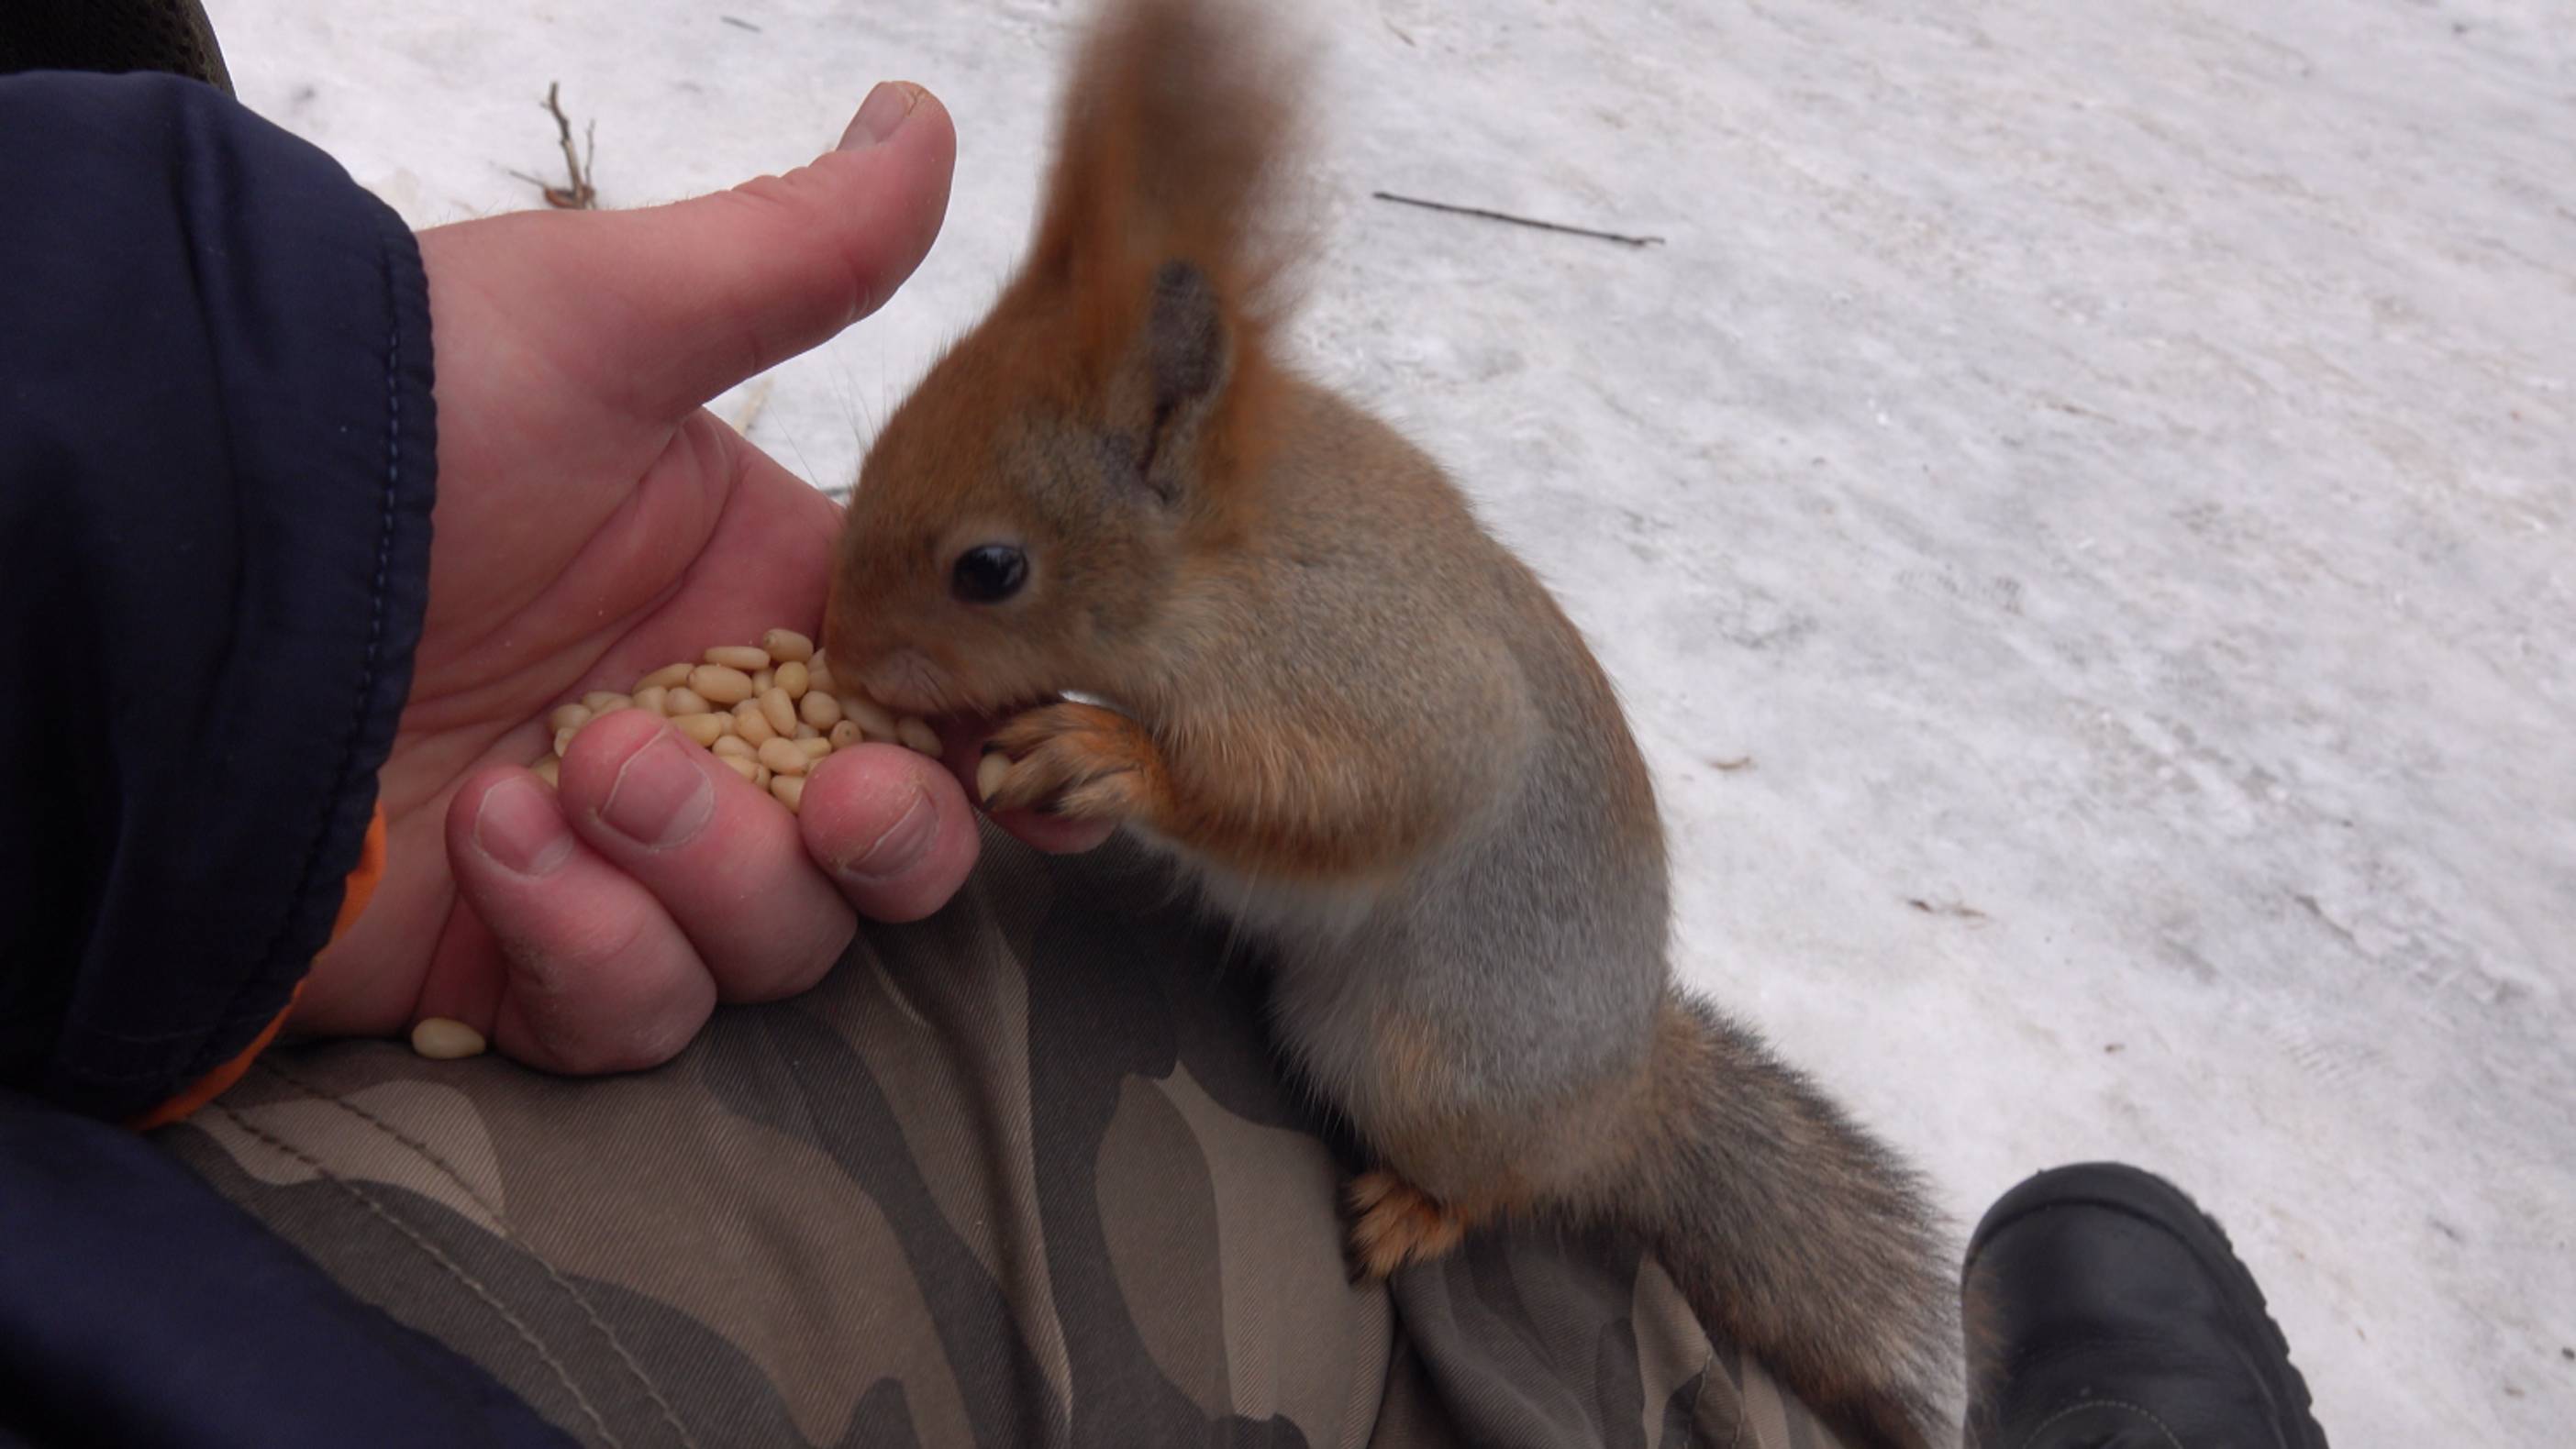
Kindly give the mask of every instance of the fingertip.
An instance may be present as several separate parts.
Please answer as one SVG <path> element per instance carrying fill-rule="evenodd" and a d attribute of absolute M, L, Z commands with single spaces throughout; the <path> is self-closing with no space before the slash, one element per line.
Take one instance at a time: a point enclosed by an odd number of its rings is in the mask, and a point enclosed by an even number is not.
<path fill-rule="evenodd" d="M 689 936 L 727 1001 L 771 1001 L 801 993 L 827 973 L 855 929 L 851 904 L 815 871 L 794 819 L 766 789 L 752 784 L 726 759 L 695 744 L 662 718 L 638 708 L 603 716 L 586 725 L 570 745 L 562 773 L 564 809 L 581 840 L 650 893 Z"/>
<path fill-rule="evenodd" d="M 1047 853 L 1070 854 L 1094 850 L 1115 834 L 1116 826 L 1108 822 L 1071 819 L 1020 808 L 990 813 L 996 824 L 1022 842 Z M 939 721 L 945 769 L 969 801 L 982 809 L 981 788 L 978 782 L 984 758 L 984 746 L 1000 721 L 988 716 L 952 716 Z"/>
<path fill-rule="evenodd" d="M 565 813 L 593 846 L 616 853 L 630 869 L 641 865 L 627 852 L 680 850 L 703 841 L 722 840 L 740 844 L 744 830 L 756 829 L 772 806 L 765 791 L 754 785 L 718 754 L 683 736 L 666 718 L 637 707 L 594 718 L 571 742 L 559 775 Z"/>
<path fill-rule="evenodd" d="M 1056 854 L 1074 854 L 1096 849 L 1115 834 L 1116 826 L 1111 822 L 1076 819 L 1023 809 L 999 812 L 993 817 L 998 825 L 1023 842 L 1041 851 Z"/>
<path fill-rule="evenodd" d="M 488 766 L 469 775 L 450 800 L 444 824 L 450 856 L 462 873 L 534 880 L 551 875 L 569 861 L 577 845 L 552 787 L 526 767 Z"/>
<path fill-rule="evenodd" d="M 471 827 L 485 794 L 496 784 L 519 775 L 535 779 L 534 773 L 517 766 L 487 765 L 469 772 L 449 799 L 443 826 L 452 851 L 463 840 L 470 840 Z"/>
<path fill-rule="evenodd" d="M 800 826 L 808 850 L 862 914 L 883 922 L 919 920 L 939 910 L 965 881 L 977 854 L 974 812 L 954 779 L 936 762 L 897 746 L 860 746 L 828 757 L 809 777 L 800 806 Z"/>
<path fill-rule="evenodd" d="M 694 749 L 664 717 L 642 708 L 624 708 L 599 716 L 582 725 L 567 746 L 558 772 L 559 788 L 569 811 L 595 809 L 611 790 L 623 765 L 658 737 L 667 734 Z"/>
<path fill-rule="evenodd" d="M 944 155 L 954 159 L 954 121 L 936 95 L 927 88 L 911 81 L 887 81 L 875 85 L 863 100 L 834 150 L 841 152 L 859 152 L 890 144 L 901 143 L 925 147 L 933 161 Z"/>
<path fill-rule="evenodd" d="M 918 268 L 942 228 L 953 182 L 956 142 L 953 120 L 935 95 L 911 83 L 886 83 L 873 91 L 837 147 L 804 169 L 831 193 L 821 212 L 835 224 L 815 235 L 839 248 L 842 268 L 857 282 L 855 307 L 842 325 L 873 314 Z M 870 140 L 869 109 L 887 110 L 890 102 L 910 101 L 881 138 Z M 790 176 L 783 185 L 792 191 L 798 178 Z"/>

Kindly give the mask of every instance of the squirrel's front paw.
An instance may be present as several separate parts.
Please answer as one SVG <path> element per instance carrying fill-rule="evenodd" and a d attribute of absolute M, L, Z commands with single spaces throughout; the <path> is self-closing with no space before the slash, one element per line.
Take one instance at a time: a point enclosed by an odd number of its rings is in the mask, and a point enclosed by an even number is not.
<path fill-rule="evenodd" d="M 1150 736 L 1134 720 L 1105 709 L 1079 703 L 1059 703 L 1024 712 L 1007 722 L 986 745 L 986 761 L 978 781 L 987 805 L 994 809 L 1037 808 L 1078 819 L 1124 820 L 1147 815 L 1163 784 L 1162 766 Z"/>

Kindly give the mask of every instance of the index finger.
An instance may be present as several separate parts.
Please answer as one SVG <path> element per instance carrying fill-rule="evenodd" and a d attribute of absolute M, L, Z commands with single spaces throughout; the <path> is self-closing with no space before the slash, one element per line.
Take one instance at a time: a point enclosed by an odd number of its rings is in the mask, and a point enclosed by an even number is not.
<path fill-rule="evenodd" d="M 827 973 L 856 929 L 849 906 L 815 870 L 785 809 L 659 717 L 639 708 L 604 714 L 581 729 L 562 763 L 559 788 L 563 811 L 584 844 L 642 886 L 687 936 L 727 1001 L 772 1000 L 802 992 Z"/>

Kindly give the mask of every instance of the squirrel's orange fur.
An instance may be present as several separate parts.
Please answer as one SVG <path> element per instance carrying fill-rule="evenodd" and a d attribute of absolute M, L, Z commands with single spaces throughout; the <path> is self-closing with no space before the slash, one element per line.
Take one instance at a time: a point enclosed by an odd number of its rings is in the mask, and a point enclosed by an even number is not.
<path fill-rule="evenodd" d="M 1836 1425 L 1870 1445 L 1929 1446 L 1956 1396 L 1948 1269 L 1912 1176 L 1746 1031 L 1679 991 L 1669 976 L 1667 859 L 1651 782 L 1606 677 L 1546 589 L 1487 533 L 1435 462 L 1362 409 L 1297 376 L 1275 353 L 1298 236 L 1277 200 L 1298 157 L 1302 76 L 1249 9 L 1207 0 L 1121 0 L 1090 34 L 1068 90 L 1059 154 L 1029 257 L 992 309 L 891 416 L 865 462 L 840 543 L 826 641 L 836 671 L 905 710 L 1010 713 L 992 744 L 1012 761 L 991 801 L 1122 822 L 1165 847 L 1269 949 L 1277 1030 L 1298 1071 L 1348 1116 L 1379 1165 L 1352 1186 L 1353 1259 L 1373 1275 L 1446 1251 L 1479 1223 L 1523 1215 L 1643 1236 L 1714 1332 L 1755 1354 Z M 1076 690 L 1115 706 L 1053 702 Z"/>

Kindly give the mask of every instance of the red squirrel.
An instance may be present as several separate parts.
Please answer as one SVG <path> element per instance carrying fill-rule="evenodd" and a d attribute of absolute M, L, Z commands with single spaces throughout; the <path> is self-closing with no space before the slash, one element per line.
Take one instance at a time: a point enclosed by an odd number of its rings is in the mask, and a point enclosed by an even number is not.
<path fill-rule="evenodd" d="M 1209 0 L 1112 0 L 1078 56 L 1034 244 L 987 317 L 949 350 L 889 418 L 866 456 L 838 544 L 825 644 L 837 673 L 900 710 L 1007 716 L 987 747 L 1007 758 L 987 803 L 1118 822 L 1170 854 L 1272 959 L 1275 1030 L 1295 1070 L 1348 1118 L 1376 1166 L 1348 1186 L 1354 1268 L 1370 1278 L 1446 1252 L 1478 1224 L 1518 1218 L 1640 1234 L 1700 1316 L 1858 1442 L 1916 1449 L 1956 1437 L 1955 1287 L 1918 1178 L 1759 1041 L 1672 981 L 1666 844 L 1650 777 L 1605 674 L 1542 583 L 1482 528 L 1440 466 L 1383 422 L 1291 370 L 1276 345 L 1303 236 L 1280 203 L 1299 157 L 1305 70 L 1246 7 Z"/>

